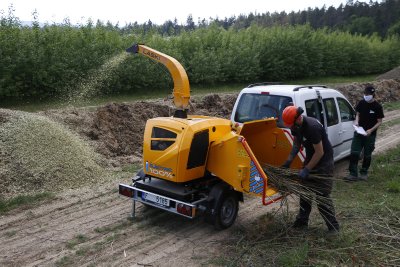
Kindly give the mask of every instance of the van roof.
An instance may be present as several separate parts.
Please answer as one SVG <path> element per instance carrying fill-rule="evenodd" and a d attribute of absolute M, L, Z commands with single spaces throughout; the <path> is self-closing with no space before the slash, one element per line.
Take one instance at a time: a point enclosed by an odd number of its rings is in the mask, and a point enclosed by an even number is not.
<path fill-rule="evenodd" d="M 323 85 L 267 85 L 260 85 L 254 84 L 256 85 L 251 85 L 241 91 L 244 93 L 257 93 L 266 92 L 274 94 L 292 94 L 297 91 L 303 90 L 314 89 L 323 90 L 327 90 L 331 89 Z"/>

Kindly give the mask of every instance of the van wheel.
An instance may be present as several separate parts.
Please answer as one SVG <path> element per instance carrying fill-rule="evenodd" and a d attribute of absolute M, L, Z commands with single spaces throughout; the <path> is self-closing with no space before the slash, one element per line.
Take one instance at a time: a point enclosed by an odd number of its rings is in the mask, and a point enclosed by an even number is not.
<path fill-rule="evenodd" d="M 215 212 L 214 225 L 216 229 L 220 230 L 228 228 L 235 222 L 238 213 L 239 205 L 237 195 L 234 190 L 228 190 L 230 191 L 225 191 L 217 202 L 217 204 Z"/>

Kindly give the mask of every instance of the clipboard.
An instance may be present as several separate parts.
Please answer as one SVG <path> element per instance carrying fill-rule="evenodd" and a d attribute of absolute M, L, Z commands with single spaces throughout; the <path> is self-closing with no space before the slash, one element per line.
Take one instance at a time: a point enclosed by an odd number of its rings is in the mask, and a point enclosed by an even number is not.
<path fill-rule="evenodd" d="M 357 133 L 362 135 L 367 136 L 367 132 L 365 131 L 363 127 L 358 127 L 360 126 L 353 125 L 354 128 Z"/>

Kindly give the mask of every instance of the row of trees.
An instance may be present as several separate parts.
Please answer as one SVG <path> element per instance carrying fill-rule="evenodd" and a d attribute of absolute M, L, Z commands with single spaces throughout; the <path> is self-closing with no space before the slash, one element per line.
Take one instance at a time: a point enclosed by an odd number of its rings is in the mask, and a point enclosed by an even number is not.
<path fill-rule="evenodd" d="M 40 28 L 37 22 L 31 27 L 22 27 L 16 18 L 8 16 L 0 19 L 0 97 L 39 97 L 43 98 L 68 95 L 100 70 L 102 75 L 107 75 L 99 82 L 93 83 L 98 92 L 108 93 L 137 92 L 150 89 L 171 88 L 172 84 L 170 76 L 164 67 L 142 56 L 130 56 L 108 70 L 103 66 L 109 66 L 109 62 L 133 43 L 144 43 L 175 58 L 182 63 L 188 73 L 191 84 L 212 84 L 238 82 L 278 81 L 315 76 L 334 75 L 358 75 L 384 72 L 400 64 L 400 41 L 398 36 L 389 37 L 382 41 L 380 37 L 353 35 L 347 32 L 333 31 L 322 29 L 315 30 L 310 25 L 296 26 L 276 26 L 267 28 L 255 25 L 239 30 L 232 28 L 227 30 L 216 24 L 189 31 L 184 31 L 179 35 L 166 38 L 159 34 L 123 34 L 117 29 L 110 29 L 101 25 L 96 26 L 91 23 L 76 28 L 67 23 L 62 25 L 47 25 Z"/>
<path fill-rule="evenodd" d="M 209 20 L 198 18 L 197 24 L 191 15 L 188 16 L 185 25 L 178 24 L 177 20 L 169 20 L 160 25 L 153 24 L 150 20 L 144 24 L 132 23 L 120 28 L 123 33 L 157 32 L 163 36 L 179 35 L 182 31 L 195 30 L 193 29 L 208 27 L 211 23 L 216 24 L 226 29 L 233 28 L 237 30 L 247 28 L 254 24 L 265 27 L 292 25 L 303 25 L 308 24 L 315 29 L 327 28 L 335 30 L 348 31 L 354 34 L 370 35 L 377 34 L 383 38 L 395 34 L 400 34 L 400 0 L 385 0 L 379 3 L 378 1 L 367 3 L 349 0 L 345 5 L 342 4 L 336 8 L 332 6 L 319 8 L 318 7 L 300 11 L 293 11 L 289 13 L 283 12 L 274 12 L 242 14 L 237 17 L 233 16 L 228 18 L 210 18 Z"/>
<path fill-rule="evenodd" d="M 255 23 L 261 26 L 284 25 L 301 25 L 308 24 L 315 29 L 326 28 L 335 30 L 348 31 L 354 34 L 371 35 L 375 33 L 382 37 L 386 37 L 395 34 L 400 34 L 400 0 L 385 0 L 380 3 L 371 1 L 367 3 L 349 0 L 346 5 L 342 4 L 336 8 L 332 6 L 328 7 L 324 6 L 321 8 L 309 8 L 306 10 L 288 13 L 284 12 L 277 13 L 253 14 L 240 16 L 231 23 L 232 27 L 240 28 Z M 230 20 L 224 20 L 225 25 Z"/>
<path fill-rule="evenodd" d="M 122 44 L 122 39 L 119 33 L 115 31 L 109 31 L 102 27 L 93 27 L 89 24 L 83 27 L 77 28 L 70 25 L 48 25 L 41 28 L 37 22 L 31 27 L 22 27 L 17 19 L 13 16 L 0 19 L 0 96 L 24 97 L 33 96 L 49 97 L 63 94 L 66 87 L 74 87 L 85 74 L 101 65 L 112 55 L 121 50 Z"/>

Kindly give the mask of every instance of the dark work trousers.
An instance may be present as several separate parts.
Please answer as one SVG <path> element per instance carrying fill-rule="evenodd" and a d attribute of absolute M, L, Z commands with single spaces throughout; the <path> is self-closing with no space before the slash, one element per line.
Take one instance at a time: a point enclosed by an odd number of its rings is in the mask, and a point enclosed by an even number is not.
<path fill-rule="evenodd" d="M 307 193 L 301 194 L 300 197 L 300 209 L 298 214 L 296 220 L 295 224 L 302 225 L 308 225 L 309 218 L 312 208 L 312 202 L 315 195 L 316 202 L 319 212 L 326 224 L 329 230 L 334 230 L 339 231 L 339 224 L 336 218 L 335 213 L 333 202 L 330 196 L 332 189 L 333 181 L 331 176 L 327 176 L 320 179 L 308 179 L 302 182 Z"/>
<path fill-rule="evenodd" d="M 364 150 L 364 155 L 362 165 L 360 172 L 361 175 L 368 175 L 368 170 L 371 164 L 372 152 L 375 150 L 376 131 L 369 136 L 364 136 L 359 134 L 355 132 L 352 142 L 349 166 L 349 174 L 358 177 L 358 163 L 360 155 L 362 150 Z"/>

